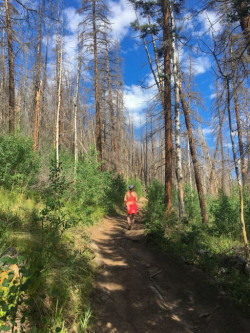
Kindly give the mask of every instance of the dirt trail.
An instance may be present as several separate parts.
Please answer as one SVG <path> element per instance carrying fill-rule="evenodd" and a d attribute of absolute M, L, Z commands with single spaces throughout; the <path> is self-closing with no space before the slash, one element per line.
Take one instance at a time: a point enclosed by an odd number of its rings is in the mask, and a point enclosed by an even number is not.
<path fill-rule="evenodd" d="M 202 271 L 194 267 L 186 265 L 170 255 L 164 254 L 145 241 L 143 226 L 138 220 L 133 230 L 127 230 L 126 219 L 125 215 L 105 219 L 102 224 L 91 229 L 92 247 L 96 254 L 95 262 L 99 267 L 95 279 L 95 286 L 92 298 L 92 303 L 95 319 L 93 333 L 159 333 L 184 333 L 188 332 L 215 333 L 250 333 L 250 323 L 234 305 L 230 298 L 219 294 L 217 290 Z"/>

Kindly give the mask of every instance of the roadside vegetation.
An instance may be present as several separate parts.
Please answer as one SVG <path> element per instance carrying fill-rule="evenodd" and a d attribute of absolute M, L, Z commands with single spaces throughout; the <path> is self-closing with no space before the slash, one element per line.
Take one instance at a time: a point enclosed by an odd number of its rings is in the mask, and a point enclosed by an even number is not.
<path fill-rule="evenodd" d="M 100 172 L 95 150 L 91 149 L 78 163 L 77 177 L 75 183 L 73 179 L 73 157 L 66 152 L 62 153 L 60 167 L 56 168 L 54 159 L 47 154 L 32 153 L 32 140 L 20 136 L 0 138 L 0 151 L 1 155 L 0 166 L 0 240 L 0 269 L 0 331 L 13 331 L 17 329 L 23 332 L 66 332 L 73 328 L 75 332 L 85 332 L 91 315 L 89 300 L 92 284 L 93 269 L 91 262 L 93 255 L 88 247 L 88 241 L 87 227 L 96 222 L 122 204 L 126 185 L 122 178 L 109 172 Z M 53 150 L 50 155 L 54 156 Z"/>
<path fill-rule="evenodd" d="M 148 203 L 145 209 L 144 214 L 147 234 L 150 239 L 164 250 L 174 253 L 181 258 L 188 264 L 198 265 L 214 279 L 223 291 L 232 295 L 238 304 L 248 312 L 250 309 L 250 289 L 249 254 L 249 250 L 244 247 L 242 242 L 239 207 L 239 197 L 237 189 L 233 189 L 229 197 L 221 191 L 218 197 L 210 196 L 206 198 L 209 216 L 209 222 L 206 224 L 202 223 L 197 192 L 188 186 L 185 187 L 184 196 L 186 215 L 182 221 L 178 217 L 178 199 L 174 189 L 172 195 L 172 199 L 175 207 L 170 217 L 166 218 L 165 212 L 164 195 L 164 186 L 155 180 L 148 188 Z M 250 191 L 245 188 L 245 219 L 247 232 L 249 235 L 250 229 Z"/>

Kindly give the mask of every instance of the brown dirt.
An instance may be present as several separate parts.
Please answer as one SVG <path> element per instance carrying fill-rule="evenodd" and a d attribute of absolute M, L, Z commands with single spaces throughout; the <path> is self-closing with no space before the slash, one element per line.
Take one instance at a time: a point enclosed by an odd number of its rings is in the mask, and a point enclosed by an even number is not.
<path fill-rule="evenodd" d="M 232 299 L 228 296 L 220 294 L 212 282 L 202 271 L 194 267 L 186 265 L 169 254 L 164 254 L 147 242 L 144 234 L 143 225 L 138 217 L 134 230 L 128 230 L 125 214 L 121 216 L 107 218 L 100 224 L 91 229 L 92 249 L 96 253 L 95 262 L 98 267 L 95 279 L 94 291 L 92 296 L 93 322 L 92 333 L 184 333 L 188 332 L 215 333 L 237 333 L 250 332 L 250 323 L 234 305 Z"/>

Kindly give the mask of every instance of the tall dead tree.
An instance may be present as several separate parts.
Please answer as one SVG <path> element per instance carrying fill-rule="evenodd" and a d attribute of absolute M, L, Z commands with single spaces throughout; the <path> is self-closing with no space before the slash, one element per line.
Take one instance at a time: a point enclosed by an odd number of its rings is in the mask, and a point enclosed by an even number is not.
<path fill-rule="evenodd" d="M 9 4 L 9 0 L 5 0 L 5 12 L 6 18 L 7 34 L 8 54 L 9 76 L 9 132 L 10 134 L 14 134 L 15 130 L 15 88 L 14 67 L 14 62 L 13 41 L 13 33 L 11 21 Z"/>
<path fill-rule="evenodd" d="M 109 114 L 111 125 L 111 146 L 113 151 L 113 155 L 114 157 L 117 153 L 117 137 L 115 133 L 116 132 L 115 127 L 114 111 L 113 100 L 113 96 L 111 84 L 110 64 L 109 44 L 108 41 L 107 35 L 107 31 L 105 29 L 104 35 L 105 43 L 106 63 L 106 70 L 108 89 L 108 100 L 109 110 Z M 113 161 L 115 168 L 117 168 L 116 161 L 115 157 Z"/>
<path fill-rule="evenodd" d="M 175 103 L 175 134 L 176 156 L 176 172 L 178 189 L 179 205 L 179 214 L 182 219 L 185 214 L 184 199 L 183 180 L 182 163 L 181 151 L 180 128 L 180 95 L 179 90 L 180 80 L 178 71 L 176 49 L 176 41 L 175 30 L 176 30 L 173 10 L 172 5 L 170 6 L 171 20 L 172 46 L 172 50 L 173 72 L 174 81 Z"/>
<path fill-rule="evenodd" d="M 232 148 L 234 163 L 236 176 L 238 184 L 239 193 L 240 201 L 240 218 L 242 229 L 242 230 L 243 241 L 246 247 L 248 244 L 244 216 L 244 207 L 243 192 L 241 180 L 238 163 L 234 138 L 234 135 L 232 127 L 232 122 L 230 106 L 230 98 L 231 100 L 230 93 L 230 78 L 231 77 L 227 76 L 225 78 L 226 82 L 227 92 L 227 105 L 228 117 L 230 133 Z"/>
<path fill-rule="evenodd" d="M 60 122 L 61 100 L 62 96 L 61 92 L 62 84 L 62 66 L 63 46 L 63 37 L 61 34 L 60 38 L 58 35 L 58 44 L 60 40 L 60 43 L 58 49 L 58 54 L 57 58 L 58 64 L 57 63 L 58 69 L 58 76 L 57 81 L 58 79 L 57 100 L 56 119 L 56 128 L 55 138 L 56 158 L 56 166 L 58 170 L 60 164 L 59 160 L 60 140 Z"/>
<path fill-rule="evenodd" d="M 34 121 L 35 126 L 34 127 L 34 137 L 33 150 L 36 151 L 38 150 L 39 138 L 40 123 L 41 101 L 42 88 L 41 71 L 42 63 L 41 65 L 42 58 L 41 60 L 42 54 L 42 1 L 40 0 L 40 9 L 39 18 L 38 39 L 37 51 L 36 66 L 35 80 L 34 99 L 34 104 L 35 108 Z"/>
<path fill-rule="evenodd" d="M 185 119 L 186 127 L 187 129 L 189 142 L 191 155 L 193 163 L 194 172 L 195 180 L 199 198 L 199 200 L 203 223 L 207 223 L 208 221 L 208 217 L 205 200 L 204 192 L 200 175 L 199 166 L 199 164 L 196 151 L 195 146 L 194 138 L 192 130 L 190 117 L 190 113 L 182 88 L 181 82 L 180 81 L 179 87 L 182 106 L 183 111 Z"/>
<path fill-rule="evenodd" d="M 170 215 L 172 206 L 172 159 L 173 153 L 172 130 L 172 121 L 171 114 L 172 116 L 171 103 L 171 56 L 170 58 L 171 47 L 170 19 L 169 0 L 162 0 L 163 27 L 163 37 L 164 53 L 163 57 L 164 67 L 164 89 L 163 93 L 164 107 L 163 111 L 164 113 L 165 135 L 165 191 L 166 213 L 167 218 Z"/>

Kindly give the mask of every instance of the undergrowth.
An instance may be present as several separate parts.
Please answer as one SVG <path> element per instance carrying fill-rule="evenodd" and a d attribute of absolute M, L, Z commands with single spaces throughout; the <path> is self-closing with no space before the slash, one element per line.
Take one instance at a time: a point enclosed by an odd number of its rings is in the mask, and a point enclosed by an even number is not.
<path fill-rule="evenodd" d="M 149 238 L 164 250 L 173 252 L 187 263 L 197 265 L 205 271 L 217 281 L 218 285 L 228 292 L 232 294 L 237 303 L 246 309 L 250 310 L 250 280 L 249 275 L 244 274 L 233 266 L 227 258 L 238 256 L 245 256 L 244 248 L 242 243 L 239 213 L 239 197 L 235 189 L 230 197 L 222 193 L 216 198 L 207 198 L 209 217 L 209 224 L 201 224 L 201 219 L 199 207 L 198 195 L 188 187 L 185 188 L 185 205 L 187 218 L 182 221 L 178 218 L 177 207 L 175 206 L 171 215 L 167 220 L 165 216 L 164 193 L 164 186 L 155 180 L 148 189 L 148 203 L 144 212 L 146 229 Z M 246 228 L 249 236 L 250 226 L 249 201 L 250 193 L 246 191 L 245 196 L 245 218 Z"/>
<path fill-rule="evenodd" d="M 121 205 L 126 187 L 124 179 L 109 172 L 100 172 L 95 150 L 91 149 L 84 157 L 79 159 L 76 182 L 73 181 L 73 160 L 71 155 L 63 152 L 59 169 L 52 157 L 49 168 L 40 168 L 38 156 L 32 152 L 31 140 L 26 139 L 22 142 L 21 137 L 9 137 L 0 139 L 0 150 L 8 146 L 8 156 L 12 159 L 10 167 L 7 159 L 0 160 L 0 239 L 0 331 L 7 331 L 11 329 L 14 333 L 17 328 L 23 332 L 74 332 L 83 333 L 87 331 L 91 312 L 89 297 L 91 291 L 93 270 L 91 263 L 92 254 L 88 246 L 87 228 L 106 214 L 113 211 L 115 206 Z M 12 158 L 13 154 L 24 155 L 19 159 Z M 40 176 L 42 172 L 42 181 L 35 183 Z M 45 173 L 44 169 L 49 170 L 49 174 Z"/>

